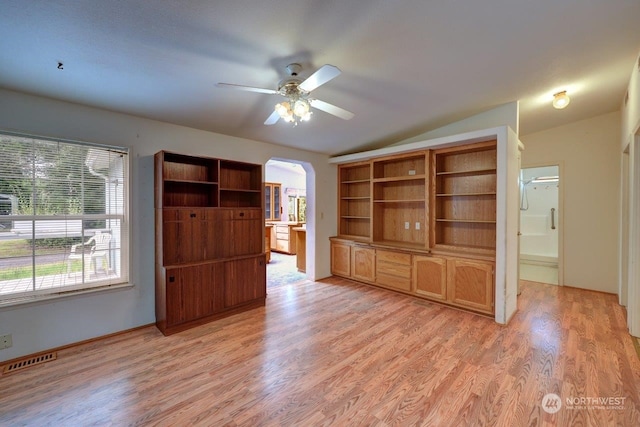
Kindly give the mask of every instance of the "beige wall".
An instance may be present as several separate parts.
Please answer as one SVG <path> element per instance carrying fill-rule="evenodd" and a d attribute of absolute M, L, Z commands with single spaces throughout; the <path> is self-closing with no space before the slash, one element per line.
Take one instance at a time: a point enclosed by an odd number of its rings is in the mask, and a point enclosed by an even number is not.
<path fill-rule="evenodd" d="M 640 131 L 640 56 L 632 68 L 631 75 L 627 91 L 628 99 L 622 102 L 622 132 L 621 136 L 622 150 L 626 148 L 631 141 L 636 132 Z"/>
<path fill-rule="evenodd" d="M 562 184 L 564 240 L 563 250 L 564 268 L 564 285 L 612 293 L 618 293 L 618 274 L 619 252 L 618 236 L 620 212 L 620 132 L 621 116 L 620 111 L 519 137 L 526 147 L 522 155 L 522 167 L 560 164 Z"/>

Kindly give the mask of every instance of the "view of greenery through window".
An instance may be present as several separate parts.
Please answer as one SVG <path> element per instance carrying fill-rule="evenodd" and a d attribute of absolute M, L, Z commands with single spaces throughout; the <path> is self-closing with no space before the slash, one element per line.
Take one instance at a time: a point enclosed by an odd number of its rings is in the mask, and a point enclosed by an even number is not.
<path fill-rule="evenodd" d="M 12 214 L 27 215 L 41 215 L 95 213 L 105 213 L 104 183 L 103 179 L 90 173 L 84 163 L 89 148 L 79 145 L 61 144 L 54 142 L 32 140 L 32 149 L 25 149 L 24 138 L 5 138 L 0 145 L 0 157 L 3 161 L 0 165 L 0 194 L 17 197 L 17 211 Z"/>
<path fill-rule="evenodd" d="M 90 262 L 94 274 L 104 264 L 104 271 L 108 272 L 111 268 L 110 259 L 115 253 L 113 249 L 121 237 L 111 235 L 115 231 L 121 233 L 121 215 L 123 211 L 123 184 L 122 153 L 89 145 L 27 137 L 0 134 L 0 281 L 55 275 L 70 277 L 75 273 L 88 270 Z M 108 233 L 106 255 L 99 259 L 85 256 L 92 248 L 82 246 L 99 233 Z M 111 175 L 115 164 L 119 165 L 115 178 Z M 0 294 L 15 291 L 4 289 L 0 285 Z M 32 291 L 37 287 L 32 279 Z M 68 286 L 68 282 L 55 286 Z M 85 281 L 81 274 L 80 282 Z"/>

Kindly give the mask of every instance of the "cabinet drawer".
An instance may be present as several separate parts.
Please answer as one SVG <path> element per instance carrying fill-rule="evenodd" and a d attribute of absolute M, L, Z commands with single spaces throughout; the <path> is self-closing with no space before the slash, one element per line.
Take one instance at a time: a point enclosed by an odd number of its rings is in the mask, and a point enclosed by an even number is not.
<path fill-rule="evenodd" d="M 163 221 L 183 221 L 191 219 L 203 219 L 203 209 L 163 209 Z"/>
<path fill-rule="evenodd" d="M 401 278 L 403 279 L 410 280 L 411 278 L 411 265 L 403 265 L 386 261 L 381 261 L 379 257 L 376 264 L 376 271 L 377 275 L 383 275 Z"/>
<path fill-rule="evenodd" d="M 288 236 L 290 232 L 290 230 L 289 226 L 276 226 L 276 233 L 280 234 L 284 236 L 284 235 Z"/>
<path fill-rule="evenodd" d="M 404 278 L 390 275 L 378 272 L 376 278 L 376 282 L 377 284 L 390 287 L 407 291 L 410 291 L 411 287 L 411 282 L 410 278 Z"/>
<path fill-rule="evenodd" d="M 230 209 L 230 215 L 231 219 L 262 219 L 262 211 L 258 209 Z"/>
<path fill-rule="evenodd" d="M 282 240 L 278 239 L 276 243 L 276 250 L 284 252 L 289 252 L 289 241 L 287 240 Z"/>
<path fill-rule="evenodd" d="M 383 250 L 377 250 L 377 257 L 378 261 L 385 261 L 391 263 L 399 264 L 409 266 L 411 265 L 411 255 L 403 253 Z"/>
<path fill-rule="evenodd" d="M 289 238 L 289 234 L 287 233 L 283 233 L 279 231 L 277 231 L 276 234 L 276 238 L 279 239 L 288 240 Z"/>

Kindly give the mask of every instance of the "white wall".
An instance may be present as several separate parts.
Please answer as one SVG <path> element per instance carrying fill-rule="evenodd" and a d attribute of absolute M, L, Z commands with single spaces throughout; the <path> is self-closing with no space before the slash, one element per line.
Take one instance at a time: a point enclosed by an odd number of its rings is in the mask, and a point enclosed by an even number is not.
<path fill-rule="evenodd" d="M 622 195 L 622 208 L 626 210 L 621 214 L 620 245 L 622 261 L 620 265 L 622 279 L 620 283 L 620 302 L 627 305 L 628 320 L 627 324 L 632 335 L 640 337 L 640 201 L 640 57 L 638 57 L 632 69 L 630 80 L 627 90 L 627 100 L 622 102 L 622 117 L 621 148 L 620 152 L 621 172 L 620 179 L 625 181 L 622 187 L 625 191 Z M 627 154 L 622 154 L 625 150 Z"/>
<path fill-rule="evenodd" d="M 618 247 L 619 205 L 619 164 L 620 112 L 616 112 L 519 137 L 526 147 L 522 155 L 522 168 L 547 164 L 562 164 L 561 176 L 564 196 L 564 211 L 563 215 L 564 233 L 563 257 L 564 263 L 564 285 L 612 293 L 618 293 L 618 274 L 619 252 Z"/>
<path fill-rule="evenodd" d="M 626 104 L 623 101 L 621 109 L 622 113 L 622 124 L 621 145 L 622 149 L 619 151 L 624 151 L 627 146 L 632 140 L 633 136 L 640 130 L 640 58 L 638 58 L 635 63 L 632 70 L 627 92 L 628 96 L 628 100 Z"/>
<path fill-rule="evenodd" d="M 131 281 L 136 285 L 129 289 L 96 293 L 0 309 L 0 334 L 13 334 L 13 347 L 0 351 L 0 360 L 6 360 L 111 333 L 155 322 L 154 293 L 154 213 L 153 153 L 163 149 L 196 155 L 203 155 L 264 164 L 272 157 L 294 159 L 311 164 L 316 175 L 308 181 L 319 188 L 332 190 L 320 191 L 308 187 L 308 246 L 315 249 L 308 254 L 308 275 L 315 279 L 330 276 L 330 249 L 328 237 L 336 234 L 336 166 L 328 163 L 327 156 L 295 149 L 222 135 L 59 101 L 0 89 L 0 129 L 38 135 L 129 147 L 131 151 L 131 188 L 132 240 L 133 262 L 131 268 Z"/>
<path fill-rule="evenodd" d="M 519 133 L 519 103 L 516 101 L 510 103 L 504 104 L 489 110 L 464 119 L 410 138 L 392 145 L 397 145 L 426 140 L 443 137 L 484 129 L 502 126 L 508 126 L 514 131 L 516 135 Z"/>

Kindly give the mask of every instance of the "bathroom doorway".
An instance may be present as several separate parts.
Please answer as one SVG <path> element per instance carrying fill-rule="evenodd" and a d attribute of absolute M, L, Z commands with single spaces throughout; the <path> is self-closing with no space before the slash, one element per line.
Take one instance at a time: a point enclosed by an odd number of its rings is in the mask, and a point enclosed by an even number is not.
<path fill-rule="evenodd" d="M 560 169 L 558 165 L 524 168 L 520 172 L 520 279 L 556 285 L 562 284 L 561 261 L 560 251 L 562 230 L 560 203 Z"/>

